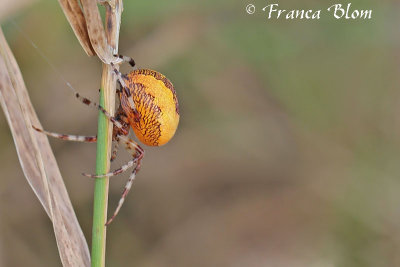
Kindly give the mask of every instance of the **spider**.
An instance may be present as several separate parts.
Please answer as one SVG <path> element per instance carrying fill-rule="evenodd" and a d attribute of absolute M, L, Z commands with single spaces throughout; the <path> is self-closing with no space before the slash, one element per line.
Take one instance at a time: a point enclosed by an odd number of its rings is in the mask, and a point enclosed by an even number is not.
<path fill-rule="evenodd" d="M 94 178 L 109 177 L 122 173 L 130 168 L 134 166 L 133 170 L 126 184 L 120 199 L 118 205 L 110 219 L 106 222 L 106 226 L 110 224 L 119 212 L 132 185 L 133 181 L 141 166 L 141 162 L 144 155 L 144 151 L 138 143 L 127 137 L 131 126 L 137 138 L 144 144 L 148 146 L 160 146 L 166 144 L 174 135 L 179 122 L 179 106 L 175 90 L 171 82 L 163 75 L 153 70 L 147 69 L 135 69 L 126 75 L 122 74 L 115 67 L 113 63 L 110 63 L 121 87 L 117 92 L 120 100 L 120 105 L 113 117 L 102 107 L 96 103 L 82 96 L 77 91 L 74 96 L 87 106 L 93 106 L 103 112 L 108 119 L 113 123 L 113 129 L 112 140 L 116 142 L 111 157 L 110 161 L 115 160 L 118 147 L 118 144 L 124 145 L 126 149 L 132 153 L 132 159 L 119 168 L 111 172 L 100 175 L 84 174 L 83 175 Z M 84 142 L 89 142 L 93 143 L 97 141 L 97 136 L 84 136 L 60 134 L 43 130 L 33 126 L 35 130 L 52 137 L 64 140 Z M 134 68 L 136 63 L 132 58 L 115 54 L 123 61 L 121 62 L 128 62 Z"/>

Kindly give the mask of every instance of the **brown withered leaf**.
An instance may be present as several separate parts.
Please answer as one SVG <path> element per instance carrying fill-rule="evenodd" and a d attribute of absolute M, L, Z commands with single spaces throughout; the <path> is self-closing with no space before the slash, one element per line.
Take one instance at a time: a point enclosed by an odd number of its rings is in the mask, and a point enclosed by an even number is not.
<path fill-rule="evenodd" d="M 97 55 L 105 64 L 116 63 L 120 62 L 120 60 L 115 58 L 113 54 L 112 49 L 108 44 L 105 32 L 97 4 L 97 1 L 89 0 L 81 0 L 88 31 L 90 41 Z M 122 1 L 118 0 L 113 0 L 106 4 L 112 6 L 114 12 L 119 13 L 118 18 L 122 12 Z M 110 24 L 115 22 L 110 20 L 105 23 L 107 27 L 111 29 L 116 27 Z M 120 21 L 118 21 L 118 31 L 119 33 L 119 25 Z"/>
<path fill-rule="evenodd" d="M 90 266 L 90 256 L 87 244 L 78 222 L 55 159 L 46 136 L 39 133 L 33 130 L 32 125 L 41 127 L 41 125 L 31 103 L 21 74 L 18 66 L 0 28 L 0 103 L 3 109 L 10 127 L 21 165 L 27 180 L 52 221 L 59 253 L 63 266 Z"/>
<path fill-rule="evenodd" d="M 89 37 L 86 21 L 84 15 L 80 6 L 77 0 L 59 0 L 60 5 L 72 28 L 82 47 L 86 53 L 90 56 L 96 55 L 91 43 Z"/>

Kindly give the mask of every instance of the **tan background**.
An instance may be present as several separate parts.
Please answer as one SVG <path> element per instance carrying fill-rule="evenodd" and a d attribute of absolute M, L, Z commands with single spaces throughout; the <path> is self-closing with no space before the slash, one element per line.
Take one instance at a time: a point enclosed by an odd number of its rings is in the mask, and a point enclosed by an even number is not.
<path fill-rule="evenodd" d="M 175 138 L 165 147 L 147 148 L 141 171 L 123 209 L 108 231 L 107 266 L 400 266 L 400 232 L 399 187 L 400 160 L 399 77 L 399 4 L 393 1 L 352 1 L 354 7 L 373 10 L 373 19 L 369 21 L 336 21 L 324 11 L 320 21 L 267 20 L 259 9 L 265 5 L 264 1 L 253 1 L 258 11 L 252 16 L 245 12 L 246 1 L 125 1 L 120 46 L 121 53 L 134 57 L 139 66 L 158 70 L 171 79 L 177 90 L 181 108 L 181 122 Z M 3 17 L 5 34 L 22 70 L 32 101 L 45 128 L 56 132 L 92 135 L 96 133 L 97 113 L 76 101 L 66 85 L 11 23 L 11 18 L 29 35 L 67 80 L 83 94 L 97 100 L 101 69 L 99 61 L 84 54 L 56 1 L 37 1 Z M 60 266 L 59 259 L 50 222 L 23 176 L 4 115 L 0 115 L 0 164 L 2 172 L 0 184 L 0 266 Z M 88 241 L 91 235 L 93 181 L 79 174 L 94 171 L 95 145 L 50 140 L 79 219 Z M 324 1 L 279 1 L 282 8 L 326 9 L 329 5 Z M 115 208 L 127 176 L 112 179 L 110 195 L 110 209 Z M 120 152 L 116 167 L 129 159 L 128 153 Z"/>

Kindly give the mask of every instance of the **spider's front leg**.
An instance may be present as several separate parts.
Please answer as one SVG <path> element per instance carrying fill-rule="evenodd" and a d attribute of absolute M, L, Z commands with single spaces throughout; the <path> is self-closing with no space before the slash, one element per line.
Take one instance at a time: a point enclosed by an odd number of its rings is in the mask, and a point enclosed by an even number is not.
<path fill-rule="evenodd" d="M 121 91 L 122 91 L 126 93 L 129 97 L 130 96 L 130 92 L 129 88 L 126 83 L 125 80 L 126 76 L 121 73 L 115 66 L 112 62 L 110 65 L 112 66 L 114 73 L 116 76 L 119 83 L 121 87 Z M 121 93 L 123 92 L 119 92 Z"/>
<path fill-rule="evenodd" d="M 132 68 L 134 68 L 136 64 L 133 58 L 127 56 L 119 55 L 114 55 L 114 56 L 119 58 L 122 59 L 123 62 L 126 62 L 130 64 Z"/>
<path fill-rule="evenodd" d="M 138 115 L 139 113 L 136 108 L 136 106 L 134 102 L 133 97 L 131 97 L 131 90 L 126 83 L 127 79 L 127 76 L 122 74 L 115 66 L 112 62 L 110 65 L 112 66 L 114 72 L 117 77 L 117 81 L 118 81 L 121 87 L 119 94 L 122 103 L 123 99 L 121 96 L 121 94 L 126 96 L 128 103 L 126 104 L 130 107 L 133 114 Z M 143 87 L 144 86 L 140 84 L 132 85 L 134 86 L 141 86 Z"/>

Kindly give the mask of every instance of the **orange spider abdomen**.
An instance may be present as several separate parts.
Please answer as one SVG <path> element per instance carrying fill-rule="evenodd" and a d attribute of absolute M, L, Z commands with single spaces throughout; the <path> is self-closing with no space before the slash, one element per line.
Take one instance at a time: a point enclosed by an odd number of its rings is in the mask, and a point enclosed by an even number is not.
<path fill-rule="evenodd" d="M 130 124 L 139 140 L 143 143 L 149 146 L 160 146 L 168 142 L 174 135 L 178 125 L 180 116 L 178 103 L 175 90 L 171 82 L 163 75 L 155 71 L 146 69 L 139 69 L 131 72 L 124 77 L 130 92 L 129 96 L 125 93 L 121 94 L 121 105 L 128 118 Z M 136 112 L 131 109 L 131 104 L 132 100 L 134 104 Z"/>

